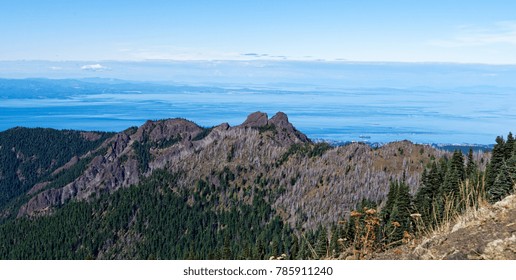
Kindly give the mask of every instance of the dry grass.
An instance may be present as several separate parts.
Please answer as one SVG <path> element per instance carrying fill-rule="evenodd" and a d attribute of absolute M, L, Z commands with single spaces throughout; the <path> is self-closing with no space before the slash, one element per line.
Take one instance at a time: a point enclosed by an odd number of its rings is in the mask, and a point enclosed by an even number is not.
<path fill-rule="evenodd" d="M 460 198 L 454 202 L 462 207 L 460 212 L 453 212 L 453 203 L 448 200 L 447 213 L 445 213 L 446 220 L 432 228 L 418 227 L 419 233 L 415 239 L 409 241 L 404 245 L 376 254 L 375 259 L 423 259 L 427 260 L 450 259 L 516 259 L 516 233 L 514 235 L 516 214 L 516 194 L 511 194 L 495 204 L 488 203 L 485 197 L 484 186 L 467 181 L 462 184 Z M 415 220 L 419 219 L 418 215 L 412 215 Z"/>
<path fill-rule="evenodd" d="M 421 244 L 437 236 L 441 236 L 457 230 L 478 220 L 483 220 L 482 216 L 486 215 L 486 210 L 490 205 L 487 201 L 483 177 L 475 181 L 467 180 L 460 184 L 460 192 L 455 196 L 451 195 L 445 197 L 444 202 L 442 217 L 434 216 L 435 222 L 435 226 L 425 226 L 420 214 L 416 213 L 410 214 L 415 224 L 415 233 L 403 232 L 403 239 L 386 244 L 385 239 L 378 241 L 375 235 L 376 229 L 381 225 L 375 209 L 366 209 L 362 212 L 355 211 L 351 212 L 351 217 L 355 217 L 355 237 L 350 247 L 353 248 L 353 259 L 369 259 L 374 258 L 379 253 L 391 249 L 397 251 L 400 256 L 403 250 L 407 251 L 412 251 Z M 399 223 L 393 222 L 393 231 L 385 234 L 387 237 L 392 235 L 399 227 Z M 363 219 L 363 223 L 359 223 L 359 218 Z M 434 203 L 433 207 L 437 207 L 437 203 Z M 405 246 L 398 247 L 400 244 Z"/>
<path fill-rule="evenodd" d="M 481 208 L 490 205 L 487 201 L 484 180 L 484 178 L 480 178 L 476 184 L 472 183 L 469 179 L 461 183 L 459 190 L 458 198 L 452 195 L 446 196 L 444 204 L 443 220 L 434 215 L 435 226 L 421 229 L 422 234 L 420 240 L 428 237 L 447 232 L 458 222 L 466 217 L 470 217 L 475 218 L 478 214 Z"/>

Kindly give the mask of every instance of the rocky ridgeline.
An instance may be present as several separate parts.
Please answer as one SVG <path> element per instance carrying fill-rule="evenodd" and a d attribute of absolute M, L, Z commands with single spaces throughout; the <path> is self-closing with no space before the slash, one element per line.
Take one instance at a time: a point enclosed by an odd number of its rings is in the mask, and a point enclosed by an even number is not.
<path fill-rule="evenodd" d="M 18 216 L 42 214 L 50 210 L 52 206 L 61 205 L 72 199 L 87 199 L 93 195 L 108 191 L 114 191 L 121 187 L 125 187 L 138 183 L 143 176 L 150 174 L 153 170 L 176 164 L 196 151 L 203 148 L 213 142 L 222 141 L 228 135 L 236 133 L 243 136 L 249 128 L 256 129 L 265 128 L 275 131 L 275 142 L 285 146 L 298 142 L 309 142 L 308 138 L 293 127 L 284 113 L 279 113 L 269 120 L 266 113 L 257 112 L 250 115 L 241 126 L 231 127 L 227 124 L 222 124 L 214 128 L 208 136 L 208 141 L 194 140 L 196 136 L 203 132 L 203 128 L 190 121 L 182 119 L 171 119 L 159 121 L 148 121 L 135 131 L 129 129 L 116 135 L 104 143 L 101 148 L 107 148 L 106 153 L 93 158 L 86 171 L 74 181 L 61 188 L 46 190 L 31 198 L 29 202 L 21 207 Z M 134 149 L 135 142 L 148 144 L 147 148 L 153 160 L 148 163 L 149 169 L 143 172 L 139 167 L 138 157 Z M 74 157 L 64 166 L 56 170 L 56 174 L 76 164 L 78 160 Z M 175 142 L 167 147 L 158 147 L 161 142 Z M 41 184 L 34 187 L 40 188 Z M 30 193 L 35 193 L 34 188 Z"/>
<path fill-rule="evenodd" d="M 271 204 L 285 221 L 311 229 L 322 222 L 335 222 L 341 219 L 363 198 L 379 201 L 383 199 L 388 191 L 389 181 L 405 178 L 414 191 L 419 187 L 420 175 L 425 165 L 447 153 L 424 145 L 416 145 L 406 141 L 390 143 L 375 150 L 366 144 L 358 143 L 337 147 L 312 142 L 289 122 L 287 115 L 280 112 L 269 119 L 266 113 L 257 112 L 252 114 L 240 125 L 232 127 L 225 123 L 209 129 L 200 127 L 194 123 L 183 119 L 172 119 L 147 122 L 139 128 L 131 128 L 115 135 L 98 148 L 79 159 L 72 159 L 57 172 L 64 172 L 88 156 L 92 157 L 81 174 L 66 185 L 48 189 L 49 182 L 37 185 L 27 194 L 31 199 L 19 209 L 18 216 L 32 216 L 51 213 L 53 208 L 72 200 L 84 200 L 136 184 L 156 170 L 162 168 L 179 175 L 176 188 L 195 188 L 200 179 L 213 187 L 220 188 L 220 201 L 228 203 L 235 199 L 251 203 L 252 189 L 258 186 L 275 194 L 269 197 Z"/>

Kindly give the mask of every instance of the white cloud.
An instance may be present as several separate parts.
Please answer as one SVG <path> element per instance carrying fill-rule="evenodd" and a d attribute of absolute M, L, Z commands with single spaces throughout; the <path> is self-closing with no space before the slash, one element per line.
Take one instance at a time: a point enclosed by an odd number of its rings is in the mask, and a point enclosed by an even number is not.
<path fill-rule="evenodd" d="M 198 60 L 203 61 L 207 60 L 211 61 L 226 60 L 238 61 L 257 60 L 286 60 L 291 59 L 291 57 L 259 52 L 243 52 L 225 51 L 202 48 L 189 48 L 170 45 L 156 45 L 143 48 L 136 47 L 132 48 L 124 46 L 116 50 L 128 60 L 172 60 L 183 61 Z M 299 60 L 309 60 L 306 58 L 299 58 Z"/>
<path fill-rule="evenodd" d="M 80 68 L 83 70 L 90 71 L 104 71 L 109 69 L 109 68 L 100 64 L 91 64 L 89 65 L 84 65 Z"/>
<path fill-rule="evenodd" d="M 463 47 L 484 46 L 496 44 L 503 44 L 516 45 L 516 21 L 506 21 L 504 22 L 498 22 L 493 25 L 481 27 L 479 26 L 461 26 L 457 27 L 457 31 L 454 38 L 431 40 L 430 44 L 435 46 L 444 47 Z"/>
<path fill-rule="evenodd" d="M 48 68 L 51 70 L 56 70 L 54 71 L 61 70 L 62 70 L 62 67 L 56 66 L 52 66 Z"/>

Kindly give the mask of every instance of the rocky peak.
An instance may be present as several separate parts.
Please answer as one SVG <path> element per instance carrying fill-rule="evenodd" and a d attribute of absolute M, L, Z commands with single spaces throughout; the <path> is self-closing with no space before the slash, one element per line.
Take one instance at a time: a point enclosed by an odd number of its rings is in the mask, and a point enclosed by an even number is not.
<path fill-rule="evenodd" d="M 226 123 L 223 123 L 217 126 L 213 127 L 212 131 L 220 131 L 218 132 L 226 131 L 231 128 L 229 124 L 225 122 Z"/>
<path fill-rule="evenodd" d="M 292 139 L 291 135 L 295 137 L 294 142 L 298 140 L 302 142 L 308 142 L 310 141 L 307 136 L 299 131 L 289 122 L 288 117 L 285 113 L 281 112 L 277 112 L 269 121 L 269 125 L 274 125 L 278 131 L 279 137 Z"/>
<path fill-rule="evenodd" d="M 285 113 L 281 112 L 277 112 L 269 121 L 270 124 L 273 124 L 279 127 L 286 127 L 291 126 L 293 125 L 289 122 L 288 117 Z"/>
<path fill-rule="evenodd" d="M 262 127 L 267 125 L 268 123 L 268 115 L 265 113 L 257 111 L 249 115 L 245 121 L 240 125 L 243 127 L 253 127 L 251 128 L 258 127 Z"/>
<path fill-rule="evenodd" d="M 254 112 L 248 116 L 246 120 L 238 127 L 261 128 L 267 127 L 269 129 L 275 130 L 276 139 L 283 143 L 287 143 L 290 144 L 296 142 L 308 142 L 310 141 L 307 136 L 300 132 L 289 122 L 288 117 L 285 113 L 281 112 L 277 112 L 270 120 L 267 114 L 262 112 Z"/>
<path fill-rule="evenodd" d="M 135 134 L 135 139 L 141 141 L 143 140 L 143 135 L 147 135 L 149 137 L 148 141 L 157 142 L 161 140 L 167 140 L 173 138 L 181 137 L 183 139 L 190 139 L 202 130 L 201 128 L 194 123 L 190 121 L 183 119 L 175 118 L 177 119 L 171 119 L 156 121 L 148 121 L 138 129 L 138 130 Z"/>

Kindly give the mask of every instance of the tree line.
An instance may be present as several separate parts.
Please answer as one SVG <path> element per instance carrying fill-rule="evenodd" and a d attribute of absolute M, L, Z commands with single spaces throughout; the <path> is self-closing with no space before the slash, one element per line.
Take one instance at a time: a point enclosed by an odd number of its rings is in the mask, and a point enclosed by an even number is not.
<path fill-rule="evenodd" d="M 423 171 L 420 189 L 412 196 L 405 181 L 395 181 L 391 182 L 386 201 L 379 212 L 377 203 L 365 200 L 361 202 L 351 214 L 349 218 L 338 225 L 331 226 L 330 238 L 322 238 L 320 252 L 326 257 L 336 257 L 347 249 L 352 249 L 356 258 L 364 258 L 373 253 L 400 245 L 425 234 L 451 221 L 454 217 L 470 208 L 478 208 L 481 202 L 486 201 L 494 203 L 513 193 L 516 185 L 516 146 L 513 134 L 509 133 L 506 141 L 502 136 L 496 137 L 496 143 L 492 151 L 492 156 L 484 172 L 480 169 L 474 159 L 473 152 L 470 148 L 468 155 L 464 156 L 460 150 L 456 150 L 450 158 L 444 157 L 434 162 Z"/>
<path fill-rule="evenodd" d="M 516 181 L 516 150 L 513 135 L 509 134 L 506 141 L 503 137 L 498 137 L 485 171 L 481 170 L 475 161 L 472 150 L 465 156 L 458 150 L 450 156 L 435 160 L 423 171 L 419 190 L 411 196 L 409 185 L 402 179 L 391 182 L 385 201 L 369 201 L 365 199 L 350 213 L 349 218 L 332 225 L 320 224 L 314 231 L 287 224 L 270 204 L 281 192 L 281 188 L 265 188 L 259 183 L 267 178 L 257 177 L 254 185 L 246 186 L 241 199 L 236 199 L 230 189 L 237 188 L 234 175 L 227 167 L 218 173 L 218 185 L 200 178 L 192 188 L 177 188 L 177 182 L 185 175 L 184 171 L 172 173 L 165 170 L 157 170 L 138 184 L 112 193 L 105 193 L 90 201 L 73 201 L 53 210 L 51 215 L 40 217 L 29 217 L 10 220 L 0 225 L 0 259 L 239 259 L 267 259 L 272 257 L 286 259 L 307 259 L 336 258 L 346 251 L 350 251 L 358 258 L 366 258 L 377 252 L 405 243 L 449 221 L 454 216 L 471 207 L 478 207 L 478 201 L 484 199 L 491 202 L 496 202 L 512 192 Z"/>

